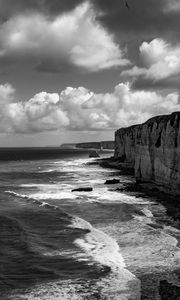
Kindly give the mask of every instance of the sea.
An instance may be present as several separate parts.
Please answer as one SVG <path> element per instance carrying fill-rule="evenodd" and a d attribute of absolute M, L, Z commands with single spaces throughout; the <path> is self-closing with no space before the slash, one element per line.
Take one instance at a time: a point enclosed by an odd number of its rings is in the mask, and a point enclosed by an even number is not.
<path fill-rule="evenodd" d="M 179 285 L 180 253 L 179 243 L 180 233 L 179 229 L 171 224 L 167 215 L 166 208 L 152 197 L 134 194 L 128 194 L 116 188 L 135 181 L 133 176 L 121 174 L 120 170 L 109 168 L 103 168 L 97 163 L 95 158 L 89 158 L 89 150 L 66 150 L 58 150 L 58 155 L 50 157 L 37 157 L 33 154 L 23 159 L 15 155 L 13 160 L 0 161 L 0 300 L 79 300 L 83 299 L 92 300 L 98 299 L 103 300 L 176 299 L 180 298 L 161 298 L 161 284 L 167 281 L 178 286 Z M 106 179 L 120 178 L 120 183 L 112 185 L 104 184 Z M 71 191 L 80 187 L 93 187 L 92 192 Z M 114 152 L 108 151 L 101 151 L 101 158 L 112 156 Z"/>

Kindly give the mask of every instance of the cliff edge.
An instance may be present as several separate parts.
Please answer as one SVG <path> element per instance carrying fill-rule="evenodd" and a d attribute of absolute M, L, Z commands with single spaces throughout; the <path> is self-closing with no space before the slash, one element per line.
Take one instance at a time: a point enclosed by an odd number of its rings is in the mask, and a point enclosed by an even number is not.
<path fill-rule="evenodd" d="M 120 129 L 115 132 L 115 158 L 119 158 L 121 161 L 129 163 L 134 167 L 135 176 L 138 182 L 153 182 L 163 187 L 170 192 L 176 194 L 180 194 L 180 112 L 175 112 L 170 115 L 155 116 L 142 124 Z"/>

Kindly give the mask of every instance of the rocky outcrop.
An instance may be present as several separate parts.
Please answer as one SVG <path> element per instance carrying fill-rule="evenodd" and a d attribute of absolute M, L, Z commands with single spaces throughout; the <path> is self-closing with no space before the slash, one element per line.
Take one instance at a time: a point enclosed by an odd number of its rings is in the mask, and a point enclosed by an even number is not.
<path fill-rule="evenodd" d="M 79 192 L 90 192 L 94 189 L 91 187 L 78 187 L 80 188 L 76 188 L 71 191 L 74 192 L 76 191 Z"/>
<path fill-rule="evenodd" d="M 116 184 L 120 182 L 120 180 L 118 179 L 108 179 L 110 180 L 106 180 L 104 184 Z"/>
<path fill-rule="evenodd" d="M 89 155 L 90 158 L 93 158 L 100 157 L 99 153 L 95 150 L 93 151 L 91 151 Z"/>
<path fill-rule="evenodd" d="M 122 161 L 130 163 L 134 167 L 134 171 L 137 181 L 150 181 L 163 186 L 164 187 L 175 194 L 180 194 L 180 112 L 175 112 L 170 115 L 166 115 L 154 117 L 142 124 L 120 129 L 115 133 L 115 158 L 118 158 Z"/>

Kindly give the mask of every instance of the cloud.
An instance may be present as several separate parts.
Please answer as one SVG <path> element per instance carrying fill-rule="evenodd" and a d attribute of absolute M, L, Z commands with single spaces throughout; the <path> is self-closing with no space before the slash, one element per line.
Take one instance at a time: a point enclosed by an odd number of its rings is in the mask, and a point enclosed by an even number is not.
<path fill-rule="evenodd" d="M 131 10 L 128 10 L 124 3 L 125 1 L 114 0 L 112 5 L 112 2 L 108 0 L 92 0 L 99 8 L 103 13 L 99 16 L 99 20 L 108 28 L 113 32 L 122 40 L 126 43 L 129 41 L 135 43 L 138 41 L 138 43 L 144 39 L 152 39 L 156 37 L 162 37 L 166 39 L 175 40 L 179 40 L 180 16 L 180 10 L 176 8 L 179 7 L 179 0 L 148 0 L 128 1 Z M 171 12 L 166 8 L 171 8 Z"/>
<path fill-rule="evenodd" d="M 180 4 L 179 0 L 166 0 L 165 6 L 164 8 L 164 12 L 168 14 L 169 13 L 176 13 L 180 12 Z"/>
<path fill-rule="evenodd" d="M 83 2 L 83 0 L 60 0 L 62 1 L 56 0 L 50 0 L 52 1 L 46 0 L 15 0 L 17 1 L 11 0 L 1 0 L 0 3 L 0 14 L 1 18 L 6 18 L 6 19 L 12 16 L 13 15 L 26 12 L 36 12 L 34 11 L 46 13 L 53 15 L 56 15 L 60 13 L 69 11 L 73 9 L 79 4 Z"/>
<path fill-rule="evenodd" d="M 140 52 L 140 60 L 143 67 L 135 66 L 129 70 L 124 71 L 120 74 L 123 76 L 135 77 L 143 77 L 143 79 L 150 79 L 155 82 L 160 81 L 164 79 L 180 75 L 180 45 L 172 46 L 168 43 L 161 39 L 155 39 L 150 42 L 143 42 L 139 48 Z"/>
<path fill-rule="evenodd" d="M 54 130 L 68 126 L 69 122 L 65 112 L 58 106 L 59 99 L 59 95 L 55 93 L 50 93 L 42 92 L 37 94 L 32 98 L 26 102 L 16 102 L 12 100 L 11 102 L 5 104 L 0 102 L 1 113 L 0 114 L 0 132 L 15 133 L 27 133 L 40 132 Z M 2 94 L 0 88 L 0 100 Z"/>
<path fill-rule="evenodd" d="M 101 94 L 96 94 L 87 101 L 84 105 L 84 107 L 93 109 L 104 114 L 107 118 L 106 123 L 107 128 L 115 128 L 127 126 L 143 122 L 149 118 L 155 115 L 160 114 L 166 114 L 180 109 L 179 100 L 179 95 L 176 93 L 171 93 L 164 97 L 160 94 L 155 92 L 145 91 L 133 91 L 128 83 L 121 83 L 116 86 L 113 93 Z"/>
<path fill-rule="evenodd" d="M 145 91 L 134 91 L 129 84 L 119 83 L 114 89 L 113 93 L 97 94 L 83 87 L 74 88 L 68 87 L 59 93 L 52 93 L 42 92 L 37 94 L 26 102 L 17 101 L 12 96 L 13 88 L 7 84 L 0 87 L 0 98 L 2 101 L 0 105 L 0 132 L 9 133 L 23 133 L 25 134 L 57 130 L 94 131 L 107 131 L 134 124 L 140 123 L 157 114 L 165 114 L 180 110 L 179 97 L 178 93 L 170 93 L 163 97 L 160 93 Z M 7 99 L 6 105 L 4 100 Z"/>
<path fill-rule="evenodd" d="M 11 85 L 9 83 L 0 85 L 0 106 L 12 101 L 14 97 L 15 90 L 12 85 Z"/>
<path fill-rule="evenodd" d="M 129 64 L 128 60 L 124 58 L 123 52 L 115 42 L 113 36 L 101 25 L 97 22 L 95 9 L 87 1 L 69 12 L 55 16 L 50 16 L 40 13 L 30 12 L 19 15 L 12 16 L 9 20 L 2 25 L 0 31 L 0 60 L 8 59 L 14 62 L 21 62 L 33 64 L 39 69 L 53 72 L 61 71 L 63 65 L 70 65 L 85 69 L 89 71 L 97 71 Z"/>

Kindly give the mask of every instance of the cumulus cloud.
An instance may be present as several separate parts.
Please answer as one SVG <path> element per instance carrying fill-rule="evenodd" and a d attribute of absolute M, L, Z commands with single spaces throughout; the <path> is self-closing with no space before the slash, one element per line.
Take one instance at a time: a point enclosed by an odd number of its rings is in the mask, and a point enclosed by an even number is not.
<path fill-rule="evenodd" d="M 0 85 L 0 105 L 2 105 L 12 101 L 14 97 L 15 90 L 12 85 L 11 85 L 7 83 L 8 84 Z"/>
<path fill-rule="evenodd" d="M 122 74 L 123 76 L 138 77 L 142 77 L 146 79 L 150 79 L 156 82 L 157 81 L 176 76 L 180 74 L 180 45 L 175 46 L 171 46 L 170 44 L 165 41 L 161 39 L 155 39 L 148 43 L 144 41 L 139 48 L 140 52 L 140 60 L 143 66 L 141 67 L 135 66 L 129 70 L 123 71 Z"/>
<path fill-rule="evenodd" d="M 69 64 L 75 66 L 91 71 L 96 71 L 129 64 L 128 60 L 124 58 L 124 55 L 118 44 L 115 43 L 114 38 L 96 19 L 96 12 L 89 2 L 85 2 L 71 11 L 55 16 L 50 16 L 46 15 L 41 12 L 29 12 L 19 15 L 15 15 L 1 25 L 0 34 L 0 59 L 10 59 L 13 61 L 28 61 L 33 64 L 39 69 L 48 71 L 50 65 L 50 72 L 61 70 L 61 65 Z"/>
<path fill-rule="evenodd" d="M 180 4 L 179 0 L 166 0 L 166 2 L 163 10 L 165 13 L 169 13 L 176 12 L 176 13 L 180 11 Z"/>
<path fill-rule="evenodd" d="M 0 100 L 0 110 L 1 108 L 0 117 L 0 131 L 10 133 L 16 132 L 21 133 L 29 133 L 46 131 L 59 129 L 68 125 L 69 121 L 67 117 L 65 112 L 58 105 L 59 99 L 59 95 L 55 93 L 50 93 L 42 92 L 37 94 L 32 98 L 26 102 L 16 102 L 11 98 L 11 102 L 6 102 Z M 0 98 L 2 100 L 1 95 L 4 96 L 0 88 Z M 4 88 L 8 90 L 9 85 L 5 85 Z M 13 96 L 10 94 L 11 97 Z"/>
<path fill-rule="evenodd" d="M 106 117 L 106 124 L 107 128 L 116 128 L 135 124 L 140 123 L 145 121 L 152 116 L 159 114 L 166 114 L 180 109 L 179 100 L 179 95 L 176 93 L 171 93 L 164 97 L 162 95 L 155 92 L 145 91 L 133 91 L 128 83 L 121 83 L 116 86 L 113 93 L 101 94 L 96 94 L 87 101 L 84 105 L 87 108 L 97 110 L 95 111 L 103 113 Z"/>
<path fill-rule="evenodd" d="M 164 97 L 156 92 L 144 91 L 134 91 L 129 84 L 121 83 L 117 85 L 112 93 L 98 94 L 94 93 L 83 87 L 76 88 L 68 87 L 59 93 L 52 93 L 42 92 L 37 94 L 26 102 L 17 101 L 12 97 L 13 87 L 7 84 L 0 86 L 0 132 L 9 133 L 33 133 L 54 130 L 98 131 L 114 130 L 117 128 L 139 123 L 146 121 L 149 118 L 158 114 L 166 114 L 180 109 L 179 98 L 178 93 L 170 93 Z"/>

